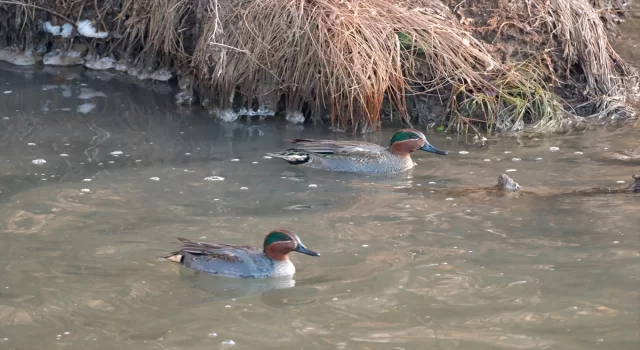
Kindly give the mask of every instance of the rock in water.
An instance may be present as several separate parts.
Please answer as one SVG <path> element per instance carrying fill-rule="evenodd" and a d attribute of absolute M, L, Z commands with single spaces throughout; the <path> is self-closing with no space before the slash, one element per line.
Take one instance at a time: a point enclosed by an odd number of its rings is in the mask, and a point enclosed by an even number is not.
<path fill-rule="evenodd" d="M 507 175 L 503 173 L 499 175 L 498 180 L 496 187 L 504 190 L 510 192 L 515 192 L 520 190 L 520 185 Z"/>

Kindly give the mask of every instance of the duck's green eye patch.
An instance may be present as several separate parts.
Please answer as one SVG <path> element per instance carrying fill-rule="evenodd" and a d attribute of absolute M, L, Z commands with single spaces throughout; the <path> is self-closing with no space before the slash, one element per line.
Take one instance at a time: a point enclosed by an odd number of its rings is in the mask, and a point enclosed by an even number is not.
<path fill-rule="evenodd" d="M 392 145 L 396 142 L 404 141 L 408 140 L 417 139 L 421 139 L 421 137 L 413 132 L 407 131 L 401 131 L 394 134 L 390 141 L 390 145 Z"/>
<path fill-rule="evenodd" d="M 290 241 L 293 239 L 287 234 L 282 232 L 276 231 L 274 231 L 267 235 L 264 242 L 264 247 L 266 247 L 271 244 L 277 242 L 286 241 Z"/>

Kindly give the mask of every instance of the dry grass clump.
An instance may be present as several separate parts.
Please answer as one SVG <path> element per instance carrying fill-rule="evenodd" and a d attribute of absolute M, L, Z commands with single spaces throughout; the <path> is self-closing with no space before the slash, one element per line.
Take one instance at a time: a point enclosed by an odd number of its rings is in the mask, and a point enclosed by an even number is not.
<path fill-rule="evenodd" d="M 488 130 L 519 131 L 528 127 L 537 131 L 557 130 L 561 126 L 566 114 L 556 96 L 545 87 L 545 82 L 549 75 L 532 62 L 523 62 L 509 70 L 496 75 L 493 80 L 499 88 L 494 90 L 470 93 L 462 86 L 452 92 L 450 102 L 452 114 L 449 128 L 454 128 L 459 131 L 467 131 L 472 124 L 485 123 Z"/>
<path fill-rule="evenodd" d="M 571 79 L 571 69 L 575 64 L 579 65 L 584 73 L 584 78 L 587 82 L 580 84 L 586 87 L 582 94 L 594 103 L 594 117 L 608 117 L 615 113 L 623 112 L 627 108 L 625 102 L 628 91 L 638 88 L 638 74 L 636 70 L 622 59 L 612 48 L 608 40 L 608 34 L 596 8 L 587 0 L 557 0 L 549 3 L 551 7 L 546 9 L 548 23 L 551 25 L 563 46 L 563 57 L 566 62 L 563 66 L 566 68 L 565 79 Z M 538 0 L 538 6 L 546 6 L 545 2 Z M 603 1 L 594 1 L 599 4 Z"/>
<path fill-rule="evenodd" d="M 123 32 L 123 40 L 121 44 L 127 58 L 134 58 L 143 66 L 178 67 L 191 59 L 191 53 L 186 50 L 185 39 L 189 38 L 183 33 L 193 24 L 191 16 L 195 13 L 193 5 L 199 1 L 173 0 L 121 0 L 121 6 L 114 20 L 115 24 L 115 32 Z"/>
<path fill-rule="evenodd" d="M 638 91 L 638 71 L 620 58 L 610 45 L 609 38 L 615 29 L 614 23 L 619 20 L 616 14 L 625 8 L 626 4 L 621 1 L 585 0 L 534 0 L 526 2 L 499 2 L 499 7 L 495 7 L 493 2 L 484 0 L 469 0 L 463 5 L 467 8 L 458 10 L 461 21 L 467 22 L 467 28 L 481 34 L 482 38 L 505 53 L 506 60 L 521 61 L 528 58 L 538 58 L 543 54 L 549 73 L 547 82 L 554 84 L 554 91 L 571 100 L 573 108 L 580 109 L 581 114 L 595 120 L 606 118 L 633 115 L 632 111 L 627 107 L 627 98 L 634 92 Z M 475 22 L 466 18 L 480 19 Z"/>
<path fill-rule="evenodd" d="M 214 91 L 220 91 L 221 105 L 230 104 L 234 90 L 240 88 L 248 103 L 254 98 L 263 99 L 259 92 L 265 85 L 285 92 L 288 109 L 299 109 L 308 103 L 317 114 L 327 107 L 331 109 L 331 121 L 341 127 L 353 126 L 368 129 L 379 125 L 381 107 L 386 94 L 403 117 L 407 118 L 405 99 L 410 86 L 421 85 L 424 95 L 449 88 L 467 92 L 474 99 L 478 91 L 496 90 L 496 85 L 485 78 L 503 70 L 501 64 L 486 51 L 484 45 L 463 29 L 447 7 L 437 0 L 391 1 L 385 0 L 337 1 L 328 0 L 231 1 L 209 8 L 208 21 L 194 56 L 194 62 L 200 72 L 208 72 L 207 77 Z M 510 75 L 509 84 L 540 90 L 545 87 L 518 75 Z M 509 107 L 510 99 L 496 100 L 503 94 L 482 94 L 478 97 L 496 107 Z M 500 120 L 504 113 L 480 121 L 492 125 L 508 125 L 511 130 L 522 125 Z M 519 95 L 518 103 L 540 103 L 526 100 L 530 95 Z M 542 103 L 552 103 L 551 98 Z"/>

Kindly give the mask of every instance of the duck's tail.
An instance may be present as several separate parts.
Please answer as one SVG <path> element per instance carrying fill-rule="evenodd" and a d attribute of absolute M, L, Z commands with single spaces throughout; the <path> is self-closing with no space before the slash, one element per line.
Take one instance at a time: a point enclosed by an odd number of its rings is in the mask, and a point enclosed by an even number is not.
<path fill-rule="evenodd" d="M 303 164 L 309 162 L 310 158 L 309 153 L 305 152 L 298 151 L 298 150 L 292 149 L 276 153 L 267 153 L 268 156 L 284 159 L 284 160 L 293 165 L 298 165 Z"/>
<path fill-rule="evenodd" d="M 184 256 L 178 252 L 175 252 L 168 255 L 161 257 L 163 258 L 176 263 L 182 264 L 183 262 Z"/>

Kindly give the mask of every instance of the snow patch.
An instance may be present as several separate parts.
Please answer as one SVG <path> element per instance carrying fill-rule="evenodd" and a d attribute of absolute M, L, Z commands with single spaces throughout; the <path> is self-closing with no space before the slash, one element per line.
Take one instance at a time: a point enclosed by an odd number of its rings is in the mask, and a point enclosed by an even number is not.
<path fill-rule="evenodd" d="M 88 20 L 82 20 L 77 22 L 77 30 L 80 35 L 85 37 L 94 38 L 105 38 L 110 34 L 107 32 L 101 32 L 96 29 L 92 21 Z"/>
<path fill-rule="evenodd" d="M 44 25 L 43 30 L 55 36 L 60 36 L 64 38 L 67 38 L 71 36 L 73 32 L 73 25 L 69 23 L 66 23 L 61 26 L 57 25 L 51 25 L 53 24 L 49 21 L 48 21 L 44 23 Z"/>

